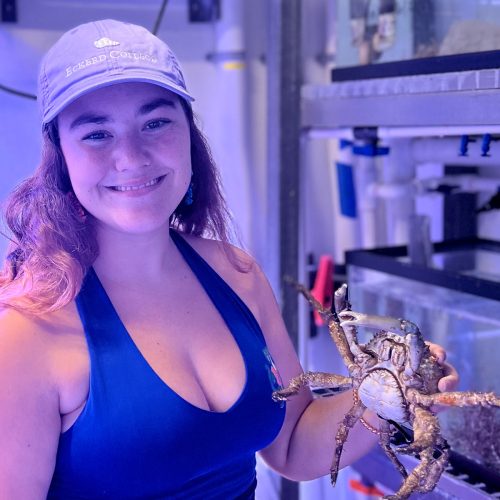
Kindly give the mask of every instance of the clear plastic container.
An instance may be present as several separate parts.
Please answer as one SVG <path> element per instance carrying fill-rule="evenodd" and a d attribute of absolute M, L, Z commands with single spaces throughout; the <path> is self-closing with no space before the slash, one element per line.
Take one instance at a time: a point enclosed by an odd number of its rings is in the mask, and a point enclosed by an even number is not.
<path fill-rule="evenodd" d="M 348 265 L 349 296 L 353 310 L 408 319 L 417 324 L 426 339 L 440 344 L 447 350 L 449 362 L 455 366 L 460 375 L 459 390 L 490 391 L 500 392 L 500 286 L 497 300 L 455 290 L 355 265 Z M 453 408 L 439 415 L 444 434 L 454 450 L 495 470 L 500 474 L 500 409 L 471 409 Z M 478 250 L 433 255 L 434 268 L 482 278 L 487 277 L 495 282 L 499 282 L 500 254 Z M 362 342 L 372 333 L 364 331 Z M 399 261 L 407 260 L 400 256 Z"/>

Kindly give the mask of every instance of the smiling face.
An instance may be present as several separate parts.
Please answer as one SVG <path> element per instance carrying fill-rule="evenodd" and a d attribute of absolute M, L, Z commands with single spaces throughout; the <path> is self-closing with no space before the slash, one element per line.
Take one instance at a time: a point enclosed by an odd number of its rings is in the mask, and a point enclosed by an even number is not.
<path fill-rule="evenodd" d="M 176 94 L 156 85 L 145 83 L 121 83 L 99 89 L 83 96 L 67 106 L 58 117 L 59 136 L 73 189 L 79 201 L 97 221 L 99 230 L 106 228 L 133 233 L 142 233 L 168 228 L 169 218 L 182 199 L 189 185 L 191 176 L 190 135 L 188 122 L 179 98 Z"/>

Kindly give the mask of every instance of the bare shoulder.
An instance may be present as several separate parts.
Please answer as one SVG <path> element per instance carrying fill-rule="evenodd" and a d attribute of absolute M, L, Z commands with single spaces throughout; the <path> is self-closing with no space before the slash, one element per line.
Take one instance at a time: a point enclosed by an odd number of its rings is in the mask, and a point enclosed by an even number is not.
<path fill-rule="evenodd" d="M 231 244 L 213 240 L 195 237 L 188 234 L 185 238 L 189 243 L 242 299 L 260 322 L 263 316 L 263 310 L 269 301 L 274 302 L 273 294 L 267 279 L 255 259 L 247 252 Z"/>
<path fill-rule="evenodd" d="M 41 333 L 43 329 L 43 322 L 38 317 L 23 314 L 13 309 L 7 308 L 0 311 L 0 354 L 5 348 L 20 350 L 19 354 L 25 352 L 27 356 L 28 353 L 35 349 L 37 343 L 44 337 Z"/>
<path fill-rule="evenodd" d="M 0 379 L 7 371 L 11 372 L 19 370 L 21 379 L 42 377 L 48 375 L 49 365 L 47 354 L 50 346 L 53 331 L 48 324 L 47 320 L 24 314 L 12 309 L 5 309 L 0 312 Z M 45 377 L 45 383 L 50 381 L 50 377 Z"/>
<path fill-rule="evenodd" d="M 250 271 L 255 262 L 252 256 L 248 253 L 234 245 L 216 240 L 204 238 L 186 234 L 182 234 L 183 238 L 212 266 L 227 266 L 232 264 L 235 269 L 241 272 L 246 272 Z M 234 257 L 233 261 L 229 260 Z"/>
<path fill-rule="evenodd" d="M 40 348 L 50 348 L 53 343 L 56 342 L 60 333 L 66 331 L 68 327 L 74 323 L 71 307 L 66 307 L 53 313 L 38 316 L 34 315 L 25 314 L 10 308 L 0 309 L 0 342 L 5 345 L 16 346 L 27 353 Z"/>
<path fill-rule="evenodd" d="M 28 315 L 12 309 L 4 309 L 0 311 L 0 385 L 6 377 L 9 384 L 26 384 L 26 390 L 32 390 L 39 395 L 44 394 L 50 398 L 58 401 L 58 412 L 61 393 L 61 380 L 69 379 L 67 375 L 71 373 L 85 361 L 85 341 L 81 325 L 78 320 L 75 306 L 72 304 L 56 312 L 40 316 Z"/>

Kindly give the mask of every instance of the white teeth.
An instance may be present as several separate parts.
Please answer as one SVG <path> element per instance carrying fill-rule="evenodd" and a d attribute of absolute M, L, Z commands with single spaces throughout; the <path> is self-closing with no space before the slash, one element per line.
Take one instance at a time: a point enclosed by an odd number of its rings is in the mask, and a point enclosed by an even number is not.
<path fill-rule="evenodd" d="M 161 177 L 159 177 L 140 185 L 134 186 L 113 186 L 112 189 L 119 191 L 125 192 L 126 191 L 131 191 L 138 190 L 143 188 L 152 186 L 158 183 Z"/>

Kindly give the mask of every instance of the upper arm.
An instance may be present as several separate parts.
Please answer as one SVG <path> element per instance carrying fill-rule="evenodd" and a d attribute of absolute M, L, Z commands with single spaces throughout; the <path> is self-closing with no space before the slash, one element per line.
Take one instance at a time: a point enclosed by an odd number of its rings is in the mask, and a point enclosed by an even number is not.
<path fill-rule="evenodd" d="M 36 334 L 28 329 L 27 323 L 14 315 L 7 315 L 0 317 L 0 498 L 32 499 L 45 498 L 52 477 L 61 425 L 57 390 L 52 386 L 47 358 Z"/>
<path fill-rule="evenodd" d="M 285 325 L 277 302 L 271 287 L 266 278 L 258 266 L 255 266 L 255 293 L 258 298 L 257 311 L 257 318 L 263 331 L 266 342 L 282 381 L 285 386 L 289 384 L 290 380 L 303 372 L 296 352 Z M 305 387 L 295 396 L 287 401 L 285 420 L 279 435 L 267 448 L 261 451 L 261 455 L 269 465 L 280 472 L 284 472 L 288 455 L 290 443 L 293 433 L 300 418 L 312 399 L 309 389 Z"/>

